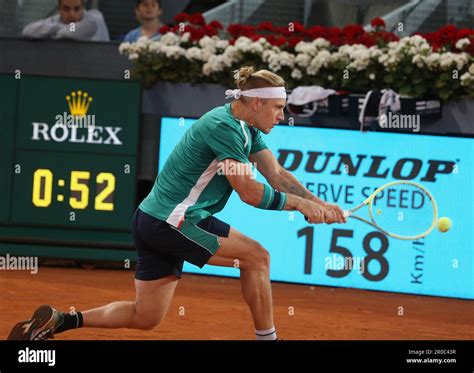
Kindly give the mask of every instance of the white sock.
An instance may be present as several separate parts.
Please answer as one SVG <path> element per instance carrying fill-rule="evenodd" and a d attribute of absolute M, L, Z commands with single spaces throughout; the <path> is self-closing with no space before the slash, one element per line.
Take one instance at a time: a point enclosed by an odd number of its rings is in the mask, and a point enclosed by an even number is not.
<path fill-rule="evenodd" d="M 256 335 L 256 340 L 276 340 L 277 338 L 276 330 L 275 327 L 270 328 L 272 329 L 262 330 L 257 330 L 255 331 Z"/>

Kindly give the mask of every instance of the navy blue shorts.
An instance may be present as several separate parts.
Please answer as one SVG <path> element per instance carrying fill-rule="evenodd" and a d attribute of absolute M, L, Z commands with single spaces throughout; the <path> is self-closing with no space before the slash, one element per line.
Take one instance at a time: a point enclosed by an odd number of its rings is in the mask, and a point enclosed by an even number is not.
<path fill-rule="evenodd" d="M 206 248 L 206 237 L 202 240 L 192 240 L 176 228 L 166 222 L 155 218 L 138 209 L 134 213 L 132 229 L 137 253 L 137 262 L 135 278 L 139 280 L 150 281 L 173 275 L 181 278 L 184 260 L 202 268 L 216 251 Z M 207 236 L 218 241 L 216 237 L 228 237 L 230 229 L 228 224 L 210 215 L 198 223 L 196 228 L 202 236 Z M 204 243 L 198 245 L 198 241 Z"/>

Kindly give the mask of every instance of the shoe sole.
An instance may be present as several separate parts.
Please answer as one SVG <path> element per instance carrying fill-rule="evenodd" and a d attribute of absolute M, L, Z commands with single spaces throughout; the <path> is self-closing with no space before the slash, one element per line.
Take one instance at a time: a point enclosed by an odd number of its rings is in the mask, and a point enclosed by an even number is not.
<path fill-rule="evenodd" d="M 55 311 L 51 306 L 44 305 L 36 309 L 30 320 L 19 322 L 13 327 L 7 339 L 8 340 L 40 340 L 48 334 L 52 334 L 56 322 Z"/>

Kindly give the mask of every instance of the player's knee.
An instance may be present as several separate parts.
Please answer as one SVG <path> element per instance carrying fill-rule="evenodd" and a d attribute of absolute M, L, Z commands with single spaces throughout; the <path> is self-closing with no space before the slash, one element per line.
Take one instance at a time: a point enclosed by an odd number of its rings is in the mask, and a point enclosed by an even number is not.
<path fill-rule="evenodd" d="M 149 317 L 144 317 L 139 320 L 137 324 L 137 328 L 143 330 L 152 330 L 158 326 L 161 323 L 162 319 L 158 317 L 153 317 L 147 316 Z"/>
<path fill-rule="evenodd" d="M 268 251 L 259 243 L 255 242 L 253 247 L 251 251 L 251 258 L 247 261 L 247 265 L 248 269 L 252 270 L 256 270 L 260 271 L 269 272 L 270 264 L 270 255 Z"/>
<path fill-rule="evenodd" d="M 270 253 L 266 249 L 262 247 L 259 253 L 259 261 L 261 269 L 266 271 L 269 272 L 270 266 Z"/>
<path fill-rule="evenodd" d="M 135 315 L 134 320 L 135 328 L 143 330 L 151 330 L 157 327 L 162 321 L 164 316 L 159 313 L 161 312 L 150 310 L 145 311 L 138 309 Z"/>

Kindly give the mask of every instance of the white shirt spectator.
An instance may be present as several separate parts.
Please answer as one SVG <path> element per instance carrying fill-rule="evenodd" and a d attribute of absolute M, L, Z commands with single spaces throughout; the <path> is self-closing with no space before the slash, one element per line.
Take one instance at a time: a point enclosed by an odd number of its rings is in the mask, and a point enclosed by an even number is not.
<path fill-rule="evenodd" d="M 60 15 L 55 15 L 48 18 L 31 23 L 24 28 L 23 32 L 23 36 L 27 38 L 44 39 L 69 39 L 89 41 L 110 41 L 108 30 L 105 21 L 101 12 L 97 10 L 84 10 L 84 14 L 80 21 L 71 24 L 63 23 L 60 18 Z"/>

